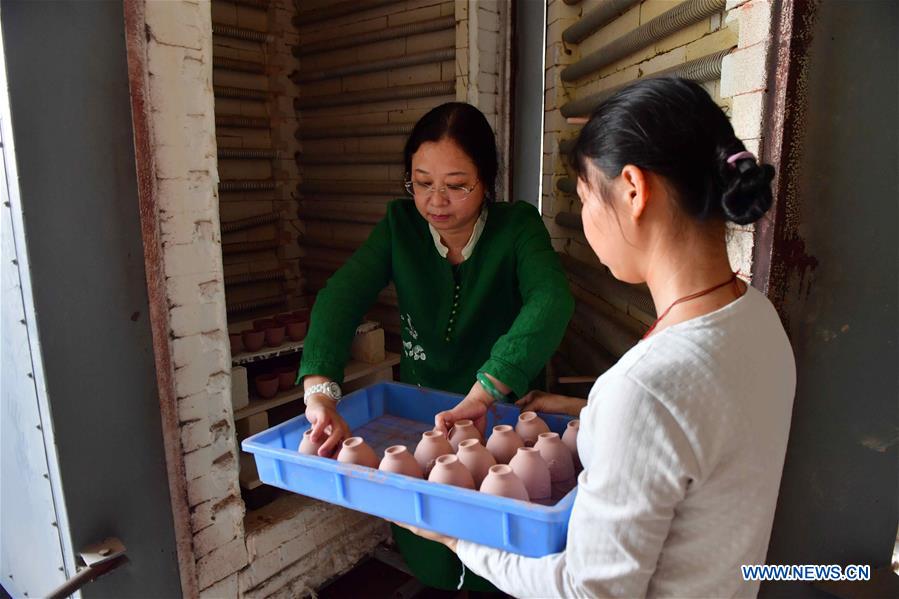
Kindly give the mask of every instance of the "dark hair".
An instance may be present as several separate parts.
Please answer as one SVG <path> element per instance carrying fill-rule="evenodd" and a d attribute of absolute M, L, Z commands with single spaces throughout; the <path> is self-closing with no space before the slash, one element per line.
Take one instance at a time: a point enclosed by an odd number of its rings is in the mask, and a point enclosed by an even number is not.
<path fill-rule="evenodd" d="M 674 189 L 680 207 L 688 214 L 698 219 L 721 218 L 740 224 L 755 222 L 770 208 L 772 201 L 771 182 L 775 169 L 769 164 L 758 164 L 754 158 L 747 157 L 728 163 L 728 158 L 746 149 L 736 136 L 727 116 L 699 84 L 680 78 L 665 77 L 641 80 L 619 91 L 600 104 L 579 134 L 571 154 L 571 162 L 579 178 L 588 180 L 587 165 L 589 160 L 609 179 L 617 177 L 625 165 L 631 164 L 663 176 Z"/>
<path fill-rule="evenodd" d="M 498 167 L 496 143 L 494 134 L 488 121 L 481 111 L 469 104 L 458 102 L 449 102 L 436 107 L 423 116 L 415 125 L 406 143 L 404 150 L 404 161 L 406 173 L 411 175 L 413 155 L 424 142 L 436 142 L 446 137 L 456 143 L 474 163 L 478 171 L 478 177 L 484 187 L 486 200 L 491 202 L 495 197 L 495 183 Z"/>

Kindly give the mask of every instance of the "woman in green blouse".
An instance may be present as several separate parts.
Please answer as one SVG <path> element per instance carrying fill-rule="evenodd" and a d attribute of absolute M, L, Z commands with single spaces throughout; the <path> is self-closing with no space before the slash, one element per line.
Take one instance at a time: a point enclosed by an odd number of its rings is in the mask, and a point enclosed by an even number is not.
<path fill-rule="evenodd" d="M 350 430 L 336 410 L 339 387 L 356 327 L 381 290 L 392 281 L 397 292 L 402 329 L 401 381 L 466 395 L 453 411 L 456 417 L 474 416 L 483 432 L 487 405 L 510 394 L 523 397 L 561 340 L 573 310 L 573 298 L 539 212 L 527 203 L 494 203 L 497 157 L 494 135 L 484 115 L 471 105 L 449 102 L 430 111 L 415 126 L 405 146 L 406 188 L 412 198 L 390 202 L 386 215 L 366 241 L 320 291 L 315 302 L 299 374 L 306 390 L 306 415 L 313 426 L 313 439 L 325 440 L 319 455 L 330 455 Z M 427 585 L 455 589 L 461 568 L 453 555 L 444 548 L 395 527 L 395 536 L 409 564 Z M 467 588 L 491 588 L 486 584 L 472 583 Z"/>

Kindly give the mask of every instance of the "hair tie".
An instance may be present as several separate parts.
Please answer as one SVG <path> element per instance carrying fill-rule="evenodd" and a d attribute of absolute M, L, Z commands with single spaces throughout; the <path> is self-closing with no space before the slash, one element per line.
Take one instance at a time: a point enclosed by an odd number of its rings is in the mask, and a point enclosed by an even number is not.
<path fill-rule="evenodd" d="M 734 168 L 736 162 L 743 159 L 750 159 L 754 161 L 757 159 L 751 152 L 745 150 L 734 154 L 730 156 L 726 159 L 727 164 Z"/>

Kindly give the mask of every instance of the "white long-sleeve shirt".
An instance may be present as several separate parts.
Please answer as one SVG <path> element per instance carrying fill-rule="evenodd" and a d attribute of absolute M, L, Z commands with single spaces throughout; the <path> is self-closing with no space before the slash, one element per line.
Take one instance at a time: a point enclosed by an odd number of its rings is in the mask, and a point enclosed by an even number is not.
<path fill-rule="evenodd" d="M 578 448 L 584 466 L 568 528 L 566 550 L 540 558 L 529 558 L 460 540 L 456 551 L 466 566 L 516 597 L 754 597 L 759 583 L 742 581 L 740 564 L 764 564 L 775 509 L 790 424 L 795 385 L 795 364 L 791 347 L 774 308 L 763 294 L 751 287 L 741 298 L 714 312 L 672 326 L 639 343 L 597 381 L 581 414 Z"/>

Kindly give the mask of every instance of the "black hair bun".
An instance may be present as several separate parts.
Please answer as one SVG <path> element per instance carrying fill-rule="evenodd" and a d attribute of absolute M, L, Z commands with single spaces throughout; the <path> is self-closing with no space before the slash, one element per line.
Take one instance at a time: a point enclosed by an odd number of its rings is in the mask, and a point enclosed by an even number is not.
<path fill-rule="evenodd" d="M 774 167 L 768 164 L 758 164 L 754 158 L 745 158 L 737 161 L 734 165 L 726 164 L 725 168 L 726 176 L 724 184 L 724 190 L 721 196 L 721 205 L 726 219 L 737 224 L 743 225 L 752 223 L 760 219 L 771 206 L 773 197 L 771 187 L 771 183 L 775 173 Z"/>

